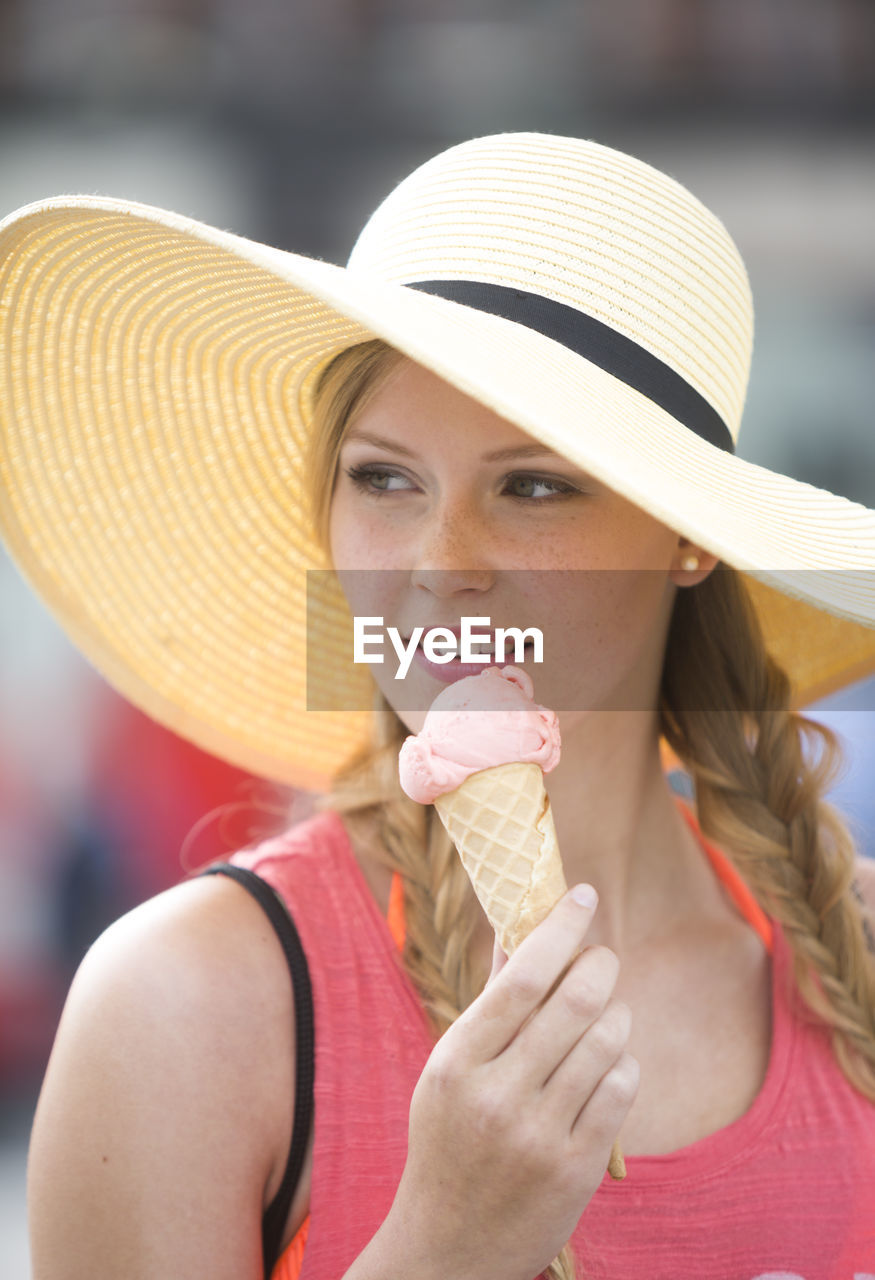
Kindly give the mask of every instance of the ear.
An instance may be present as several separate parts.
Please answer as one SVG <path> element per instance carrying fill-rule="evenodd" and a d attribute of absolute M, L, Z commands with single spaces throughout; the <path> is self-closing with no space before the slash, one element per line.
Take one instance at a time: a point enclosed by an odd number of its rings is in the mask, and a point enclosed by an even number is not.
<path fill-rule="evenodd" d="M 679 536 L 676 550 L 669 573 L 670 580 L 678 587 L 689 587 L 697 585 L 707 577 L 719 562 L 719 557 L 702 549 L 689 539 Z M 696 567 L 691 564 L 693 560 L 697 561 Z"/>

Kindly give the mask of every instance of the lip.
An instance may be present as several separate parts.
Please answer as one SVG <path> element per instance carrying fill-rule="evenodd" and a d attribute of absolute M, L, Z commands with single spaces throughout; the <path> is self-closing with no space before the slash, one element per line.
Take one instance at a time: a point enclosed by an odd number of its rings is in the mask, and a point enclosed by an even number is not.
<path fill-rule="evenodd" d="M 496 665 L 491 655 L 484 655 L 485 661 L 478 663 L 464 663 L 454 658 L 449 663 L 441 664 L 434 663 L 427 658 L 421 648 L 417 647 L 413 660 L 429 674 L 443 683 L 451 683 L 459 679 L 478 674 L 491 665 Z M 500 665 L 507 665 L 506 660 Z"/>
<path fill-rule="evenodd" d="M 496 661 L 492 653 L 483 655 L 483 661 L 475 663 L 464 663 L 456 657 L 447 663 L 437 664 L 426 657 L 420 643 L 415 650 L 413 660 L 426 672 L 441 683 L 452 683 L 460 679 L 479 674 L 490 666 L 524 665 L 507 655 Z M 462 628 L 456 626 L 443 628 L 452 632 L 459 640 Z M 528 659 L 530 644 L 527 643 L 524 661 Z M 409 644 L 410 636 L 404 638 L 404 643 Z M 494 646 L 494 629 L 491 638 Z"/>

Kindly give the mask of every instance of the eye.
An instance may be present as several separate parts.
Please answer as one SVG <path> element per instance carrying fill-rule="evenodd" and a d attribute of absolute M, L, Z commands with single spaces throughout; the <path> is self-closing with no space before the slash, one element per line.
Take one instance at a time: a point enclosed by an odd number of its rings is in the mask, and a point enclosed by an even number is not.
<path fill-rule="evenodd" d="M 377 495 L 406 489 L 410 483 L 408 477 L 400 472 L 381 466 L 371 464 L 348 467 L 345 473 L 355 486 L 364 492 Z M 393 481 L 400 482 L 392 485 Z"/>
<path fill-rule="evenodd" d="M 570 483 L 553 478 L 544 477 L 528 473 L 517 473 L 507 477 L 506 484 L 511 497 L 522 499 L 534 499 L 541 502 L 578 493 L 579 491 Z"/>

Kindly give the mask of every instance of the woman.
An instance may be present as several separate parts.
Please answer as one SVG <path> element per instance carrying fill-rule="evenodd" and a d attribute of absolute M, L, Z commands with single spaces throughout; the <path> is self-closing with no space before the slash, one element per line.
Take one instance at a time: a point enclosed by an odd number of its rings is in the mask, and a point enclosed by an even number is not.
<path fill-rule="evenodd" d="M 746 386 L 751 324 L 745 272 L 724 228 L 673 180 L 591 142 L 507 134 L 450 149 L 403 182 L 368 223 L 346 271 L 269 250 L 158 211 L 86 199 L 21 212 L 0 233 L 8 326 L 40 337 L 11 347 L 4 384 L 10 548 L 85 650 L 129 696 L 200 743 L 270 776 L 328 788 L 322 814 L 232 862 L 274 887 L 294 918 L 312 978 L 316 1029 L 315 1129 L 309 1129 L 306 1000 L 258 903 L 225 875 L 194 879 L 113 925 L 87 956 L 68 1000 L 34 1125 L 30 1183 L 35 1276 L 259 1276 L 265 1259 L 277 1277 L 557 1276 L 836 1277 L 875 1273 L 875 979 L 859 894 L 875 907 L 875 883 L 822 797 L 834 751 L 828 735 L 789 708 L 874 666 L 874 514 L 740 461 L 731 454 Z M 539 698 L 559 709 L 563 759 L 547 780 L 570 891 L 505 964 L 438 821 L 399 792 L 396 753 L 442 685 L 425 659 L 399 685 L 390 669 L 348 664 L 348 620 L 368 605 L 402 633 L 488 614 L 494 625 L 545 623 L 547 660 L 541 673 L 526 659 Z M 661 734 L 693 776 L 699 824 L 674 803 L 660 765 Z M 620 1184 L 603 1176 L 618 1131 L 630 1171 Z"/>

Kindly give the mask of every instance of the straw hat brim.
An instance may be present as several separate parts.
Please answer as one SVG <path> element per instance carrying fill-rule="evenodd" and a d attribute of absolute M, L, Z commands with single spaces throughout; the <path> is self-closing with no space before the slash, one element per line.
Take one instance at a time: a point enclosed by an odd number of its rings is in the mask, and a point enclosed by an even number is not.
<path fill-rule="evenodd" d="M 369 732 L 367 711 L 307 711 L 307 572 L 325 565 L 307 520 L 301 454 L 312 382 L 333 354 L 350 344 L 379 336 L 748 576 L 771 648 L 792 677 L 799 705 L 875 670 L 875 514 L 859 505 L 744 461 L 700 439 L 650 400 L 585 359 L 522 325 L 370 276 L 261 245 L 166 211 L 109 199 L 69 197 L 28 207 L 0 223 L 0 531 L 23 573 L 87 657 L 130 701 L 197 744 L 258 774 L 303 787 L 321 789 Z M 345 605 L 326 577 L 311 577 L 310 638 L 318 631 L 323 669 L 310 662 L 310 694 L 322 679 L 338 688 L 331 657 L 339 648 Z M 346 706 L 360 706 L 371 675 L 357 675 Z"/>

